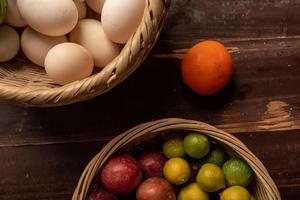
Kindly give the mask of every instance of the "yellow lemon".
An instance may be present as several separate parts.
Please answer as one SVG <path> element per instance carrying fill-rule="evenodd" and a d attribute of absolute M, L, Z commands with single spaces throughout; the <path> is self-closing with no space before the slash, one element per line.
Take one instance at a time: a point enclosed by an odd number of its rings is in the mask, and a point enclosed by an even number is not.
<path fill-rule="evenodd" d="M 250 200 L 256 200 L 256 199 L 251 193 L 250 196 Z"/>
<path fill-rule="evenodd" d="M 190 177 L 191 173 L 191 171 L 190 167 L 188 163 L 185 159 L 181 158 L 171 158 L 173 159 L 169 159 L 165 164 L 163 170 L 164 177 L 171 183 L 175 185 L 180 185 L 186 183 Z"/>
<path fill-rule="evenodd" d="M 221 195 L 220 200 L 250 200 L 251 197 L 250 196 L 249 192 L 244 187 L 238 186 L 232 186 L 223 191 Z"/>
<path fill-rule="evenodd" d="M 201 188 L 202 189 L 207 192 L 215 192 L 225 187 L 225 177 L 221 168 L 214 164 L 208 163 L 203 165 L 202 166 L 197 175 L 196 180 L 199 185 Z"/>
<path fill-rule="evenodd" d="M 182 189 L 181 190 L 178 196 L 177 200 L 209 200 L 209 195 L 201 189 L 197 183 L 192 183 L 186 186 Z"/>
<path fill-rule="evenodd" d="M 173 137 L 166 141 L 163 145 L 163 151 L 164 155 L 168 158 L 180 157 L 184 157 L 185 155 L 183 143 L 183 139 L 182 139 L 179 137 Z"/>

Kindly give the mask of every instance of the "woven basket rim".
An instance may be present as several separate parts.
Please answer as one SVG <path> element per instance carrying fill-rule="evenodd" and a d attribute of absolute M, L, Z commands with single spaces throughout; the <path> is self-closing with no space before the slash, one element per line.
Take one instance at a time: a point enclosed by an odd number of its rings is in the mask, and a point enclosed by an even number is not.
<path fill-rule="evenodd" d="M 104 146 L 101 150 L 88 164 L 83 172 L 73 195 L 72 200 L 84 200 L 87 194 L 90 184 L 104 163 L 117 151 L 131 142 L 146 135 L 154 134 L 158 134 L 165 131 L 173 131 L 175 130 L 200 132 L 229 147 L 245 160 L 251 167 L 255 173 L 256 179 L 259 184 L 257 187 L 259 191 L 255 191 L 261 195 L 263 195 L 263 199 L 276 200 L 281 200 L 280 194 L 273 180 L 260 160 L 236 137 L 226 132 L 208 124 L 199 121 L 176 118 L 167 118 L 141 124 L 119 135 Z"/>
<path fill-rule="evenodd" d="M 137 30 L 125 45 L 119 55 L 99 72 L 85 79 L 73 82 L 69 84 L 57 87 L 49 88 L 34 88 L 25 86 L 15 86 L 0 82 L 0 98 L 13 101 L 30 106 L 43 107 L 57 106 L 66 105 L 90 99 L 94 97 L 107 92 L 126 79 L 131 74 L 135 71 L 148 55 L 155 44 L 157 40 L 167 16 L 171 0 L 146 0 L 147 2 L 143 18 Z"/>

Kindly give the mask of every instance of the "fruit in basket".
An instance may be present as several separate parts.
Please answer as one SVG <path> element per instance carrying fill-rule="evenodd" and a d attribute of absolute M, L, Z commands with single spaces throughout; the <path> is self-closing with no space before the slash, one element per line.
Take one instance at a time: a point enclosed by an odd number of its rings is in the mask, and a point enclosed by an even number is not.
<path fill-rule="evenodd" d="M 196 177 L 198 173 L 200 168 L 204 163 L 200 164 L 201 161 L 199 160 L 193 159 L 189 159 L 188 161 L 191 168 L 191 175 L 189 180 L 188 183 L 191 183 L 196 182 Z"/>
<path fill-rule="evenodd" d="M 52 78 L 55 83 L 59 84 L 64 85 L 75 81 L 83 79 L 91 75 L 94 65 L 92 55 L 85 49 L 81 46 L 77 44 L 71 43 L 63 43 L 53 47 L 48 53 L 45 59 L 45 67 L 46 71 L 50 78 Z"/>
<path fill-rule="evenodd" d="M 244 187 L 250 184 L 250 183 L 253 178 L 253 174 L 252 170 L 248 164 L 244 161 L 238 158 L 233 158 L 225 162 L 222 168 L 226 178 L 226 181 L 227 185 L 231 186 L 236 185 L 240 186 L 244 186 Z"/>
<path fill-rule="evenodd" d="M 250 195 L 246 188 L 239 186 L 232 186 L 224 190 L 221 194 L 220 200 L 250 200 Z"/>
<path fill-rule="evenodd" d="M 101 191 L 99 192 L 95 192 L 90 194 L 87 198 L 87 200 L 118 200 L 116 199 L 118 198 L 113 195 L 105 191 Z"/>
<path fill-rule="evenodd" d="M 92 54 L 96 68 L 97 67 L 103 68 L 113 60 L 113 59 L 119 55 L 120 51 L 119 46 L 108 39 L 104 32 L 100 21 L 93 19 L 84 19 L 79 21 L 75 28 L 74 28 L 70 34 L 70 41 L 81 45 L 85 48 Z"/>
<path fill-rule="evenodd" d="M 164 142 L 163 147 L 163 151 L 164 155 L 168 158 L 180 157 L 184 157 L 185 155 L 184 147 L 183 143 L 183 139 L 180 137 L 173 137 Z"/>
<path fill-rule="evenodd" d="M 101 184 L 107 191 L 117 195 L 126 195 L 134 191 L 142 181 L 142 172 L 136 159 L 129 155 L 123 155 L 112 158 L 111 160 L 110 160 L 104 165 L 100 174 L 100 180 Z"/>
<path fill-rule="evenodd" d="M 212 146 L 211 146 L 209 154 L 205 157 L 200 159 L 194 159 L 187 156 L 184 158 L 178 157 L 169 159 L 165 164 L 163 170 L 164 179 L 160 177 L 151 177 L 143 181 L 138 187 L 134 194 L 135 190 L 130 190 L 133 192 L 122 195 L 121 199 L 134 199 L 135 194 L 137 200 L 161 200 L 176 199 L 175 194 L 177 195 L 177 200 L 208 200 L 208 198 L 226 200 L 250 200 L 255 199 L 247 190 L 247 189 L 241 186 L 235 187 L 231 186 L 226 189 L 226 181 L 224 173 L 220 166 L 227 157 L 225 152 L 221 145 L 217 144 L 215 141 L 211 141 Z M 166 160 L 158 148 L 156 151 L 147 151 L 140 154 L 138 161 L 140 168 L 147 163 L 146 166 L 150 163 L 157 161 Z M 223 168 L 228 162 L 230 167 L 233 162 L 236 167 L 236 161 L 240 162 L 241 161 L 245 163 L 241 165 L 247 164 L 246 162 L 236 158 L 232 158 L 223 164 Z M 111 180 L 116 173 L 110 170 L 107 174 L 107 180 Z M 114 194 L 117 194 L 108 189 L 102 181 L 103 190 L 104 189 Z M 199 168 L 199 162 L 203 163 L 204 161 L 211 161 L 215 163 L 205 163 Z M 197 171 L 196 179 L 193 180 L 192 171 Z M 107 162 L 102 169 L 104 171 L 107 166 L 113 159 Z M 116 167 L 116 163 L 112 163 L 110 167 Z M 123 188 L 119 184 L 116 189 Z M 188 133 L 185 137 L 193 135 Z M 159 160 L 155 158 L 159 156 Z M 138 149 L 143 146 L 143 143 Z"/>
<path fill-rule="evenodd" d="M 216 165 L 215 164 L 207 163 L 208 164 L 204 164 L 200 169 L 197 175 L 196 180 L 199 185 L 201 188 L 203 190 L 207 192 L 215 192 L 225 187 L 225 178 L 222 169 Z"/>
<path fill-rule="evenodd" d="M 223 88 L 229 81 L 232 75 L 233 69 L 233 64 L 232 59 L 226 48 L 220 43 L 216 41 L 205 41 L 199 43 L 191 48 L 187 53 L 184 58 L 182 62 L 182 73 L 183 79 L 186 85 L 190 87 L 193 91 L 201 95 L 210 95 L 217 92 Z"/>
<path fill-rule="evenodd" d="M 176 200 L 176 195 L 172 186 L 165 180 L 161 178 L 157 177 L 153 177 L 144 181 L 139 187 L 136 193 L 136 199 L 139 200 Z"/>
<path fill-rule="evenodd" d="M 175 185 L 181 185 L 187 182 L 189 179 L 191 175 L 191 169 L 189 164 L 185 159 L 181 158 L 171 158 L 165 163 L 163 171 L 164 175 L 165 178 L 171 183 Z"/>
<path fill-rule="evenodd" d="M 74 2 L 69 0 L 17 0 L 17 5 L 21 14 L 24 19 L 32 28 L 41 33 L 50 36 L 61 36 L 66 34 L 74 28 L 77 23 L 78 19 L 78 11 L 76 6 Z"/>
<path fill-rule="evenodd" d="M 191 183 L 180 190 L 177 200 L 209 200 L 209 195 L 201 189 L 199 185 L 196 183 Z"/>
<path fill-rule="evenodd" d="M 16 27 L 25 27 L 27 24 L 21 15 L 17 6 L 16 1 L 17 0 L 8 0 L 7 3 L 7 13 L 5 18 L 5 22 L 11 26 Z"/>
<path fill-rule="evenodd" d="M 149 152 L 145 153 L 140 156 L 138 161 L 143 172 L 143 174 L 145 178 L 154 177 L 163 177 L 163 169 L 164 165 L 167 160 L 164 155 L 158 152 Z"/>
<path fill-rule="evenodd" d="M 203 162 L 206 163 L 210 163 L 218 165 L 221 168 L 225 161 L 225 152 L 221 147 L 217 146 L 213 146 L 208 154 L 203 158 Z"/>
<path fill-rule="evenodd" d="M 21 47 L 23 52 L 30 61 L 40 66 L 44 66 L 44 64 L 46 56 L 50 49 L 57 45 L 68 41 L 67 37 L 63 36 L 55 37 L 50 37 L 42 34 L 34 30 L 29 27 L 27 27 L 23 32 L 21 38 Z"/>
<path fill-rule="evenodd" d="M 201 134 L 193 133 L 191 134 L 187 134 L 189 135 L 185 136 L 183 144 L 184 144 L 184 150 L 188 156 L 189 156 L 192 158 L 199 159 L 207 155 L 210 149 L 210 144 L 211 146 L 210 140 L 205 136 Z"/>
<path fill-rule="evenodd" d="M 101 21 L 105 32 L 108 37 L 114 42 L 122 44 L 126 43 L 136 30 L 141 22 L 144 12 L 146 4 L 146 0 L 108 0 L 104 3 L 101 15 Z"/>
<path fill-rule="evenodd" d="M 0 25 L 0 62 L 5 62 L 10 60 L 16 56 L 20 48 L 20 39 L 18 34 L 14 29 L 9 26 L 5 25 Z"/>

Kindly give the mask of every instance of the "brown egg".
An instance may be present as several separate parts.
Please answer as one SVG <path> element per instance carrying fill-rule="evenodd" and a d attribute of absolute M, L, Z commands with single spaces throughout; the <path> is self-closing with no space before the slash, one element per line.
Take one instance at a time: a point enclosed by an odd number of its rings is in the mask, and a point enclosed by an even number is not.
<path fill-rule="evenodd" d="M 102 12 L 103 5 L 105 1 L 106 0 L 86 0 L 86 2 L 89 7 L 90 8 L 94 11 L 99 14 Z"/>
<path fill-rule="evenodd" d="M 86 5 L 84 1 L 74 1 L 75 4 L 77 8 L 78 12 L 78 20 L 84 19 L 86 17 L 87 13 L 87 9 Z"/>
<path fill-rule="evenodd" d="M 22 16 L 25 20 L 32 28 L 41 33 L 50 36 L 61 36 L 66 34 L 70 32 L 74 28 L 77 23 L 78 19 L 78 11 L 76 6 L 74 2 L 70 0 L 17 0 L 17 5 Z"/>
<path fill-rule="evenodd" d="M 63 36 L 56 37 L 52 37 L 44 35 L 28 27 L 23 32 L 21 38 L 21 47 L 23 52 L 29 60 L 36 64 L 40 66 L 44 66 L 45 57 L 50 49 L 58 44 L 63 43 L 68 41 L 67 37 Z"/>
<path fill-rule="evenodd" d="M 63 85 L 79 80 L 83 79 L 91 75 L 94 65 L 92 56 L 86 49 L 81 46 L 77 44 L 71 43 L 63 43 L 53 47 L 48 53 L 45 59 L 45 67 L 46 71 L 50 78 L 52 78 L 54 82 L 58 84 Z"/>
<path fill-rule="evenodd" d="M 119 46 L 108 39 L 104 32 L 101 24 L 98 20 L 90 19 L 84 19 L 79 21 L 77 25 L 74 29 L 70 34 L 70 41 L 81 45 L 84 47 L 93 55 L 95 66 L 100 67 L 104 67 L 112 61 L 115 57 L 119 55 L 120 51 Z"/>
<path fill-rule="evenodd" d="M 28 24 L 26 22 L 21 15 L 17 6 L 16 1 L 17 0 L 8 0 L 7 3 L 7 13 L 5 18 L 5 22 L 10 25 L 14 27 L 24 27 Z"/>

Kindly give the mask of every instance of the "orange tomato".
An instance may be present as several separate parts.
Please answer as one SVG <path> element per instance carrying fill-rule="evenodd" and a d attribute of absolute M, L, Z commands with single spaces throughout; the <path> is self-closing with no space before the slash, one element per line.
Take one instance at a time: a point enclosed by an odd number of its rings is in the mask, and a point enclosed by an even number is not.
<path fill-rule="evenodd" d="M 185 83 L 194 91 L 199 94 L 204 95 L 209 95 L 217 92 L 223 88 L 227 84 L 231 78 L 233 70 L 233 64 L 231 56 L 228 52 L 226 48 L 220 43 L 216 41 L 205 41 L 199 43 L 190 49 L 185 56 L 182 63 L 182 75 Z"/>

